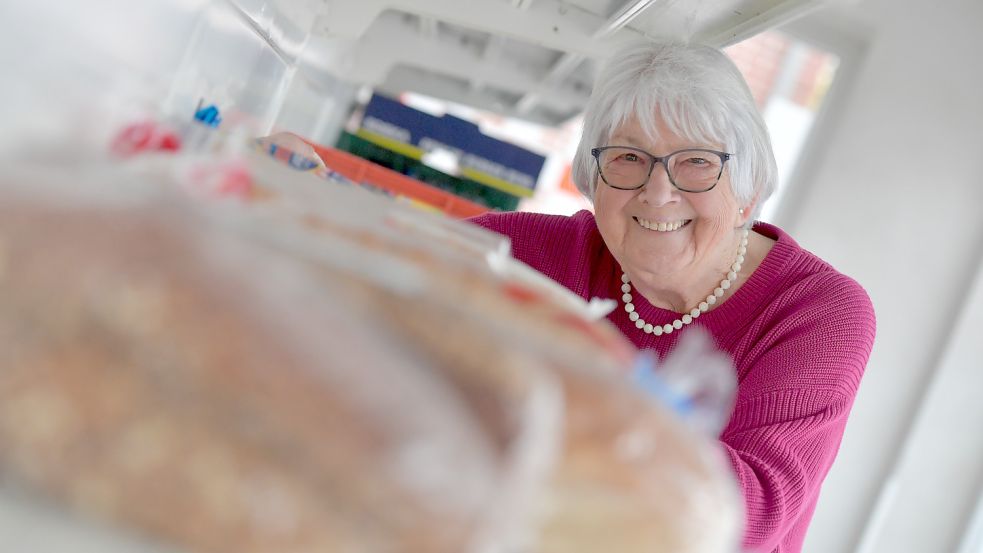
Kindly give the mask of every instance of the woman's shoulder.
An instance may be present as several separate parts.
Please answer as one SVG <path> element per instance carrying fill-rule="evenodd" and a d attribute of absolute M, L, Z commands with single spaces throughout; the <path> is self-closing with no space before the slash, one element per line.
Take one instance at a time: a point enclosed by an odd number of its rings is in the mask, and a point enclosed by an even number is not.
<path fill-rule="evenodd" d="M 778 302 L 796 305 L 799 309 L 820 311 L 833 316 L 852 316 L 873 321 L 874 311 L 869 295 L 863 286 L 852 277 L 841 272 L 828 262 L 801 246 L 783 230 L 773 225 L 757 223 L 754 230 L 776 241 L 766 259 L 761 265 L 762 288 L 769 288 L 775 295 Z"/>
<path fill-rule="evenodd" d="M 787 233 L 771 225 L 756 224 L 754 230 L 776 240 L 767 258 L 744 288 L 749 293 L 737 303 L 747 309 L 745 325 L 736 325 L 739 330 L 728 329 L 732 351 L 745 384 L 758 392 L 808 387 L 820 382 L 833 382 L 832 391 L 850 396 L 855 393 L 872 348 L 876 332 L 876 318 L 872 302 L 866 290 L 857 280 L 841 272 L 828 262 L 797 244 Z"/>
<path fill-rule="evenodd" d="M 513 257 L 565 284 L 570 276 L 595 270 L 590 265 L 604 248 L 593 215 L 588 211 L 584 210 L 569 216 L 525 212 L 491 213 L 468 219 L 473 223 L 506 236 L 510 239 Z M 580 260 L 576 264 L 571 260 Z"/>

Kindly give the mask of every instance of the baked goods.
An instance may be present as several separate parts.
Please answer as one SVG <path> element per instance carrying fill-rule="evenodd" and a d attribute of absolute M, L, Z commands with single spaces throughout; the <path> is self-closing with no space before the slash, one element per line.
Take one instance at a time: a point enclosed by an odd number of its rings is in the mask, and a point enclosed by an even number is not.
<path fill-rule="evenodd" d="M 195 551 L 355 551 L 382 552 L 541 551 L 545 553 L 607 550 L 727 553 L 739 538 L 739 500 L 730 470 L 712 440 L 691 433 L 665 409 L 624 381 L 632 351 L 605 321 L 591 321 L 536 283 L 487 265 L 495 246 L 441 239 L 378 205 L 359 212 L 339 193 L 330 208 L 307 208 L 283 186 L 259 203 L 197 204 L 173 193 L 112 206 L 93 202 L 55 202 L 6 194 L 0 185 L 0 378 L 0 472 L 18 483 L 59 499 L 80 512 L 102 517 Z"/>
<path fill-rule="evenodd" d="M 694 433 L 662 405 L 632 388 L 619 376 L 573 360 L 559 351 L 568 344 L 563 333 L 554 333 L 552 342 L 544 335 L 522 336 L 527 325 L 513 325 L 506 309 L 496 313 L 500 319 L 479 317 L 445 301 L 387 297 L 379 306 L 385 305 L 392 322 L 414 338 L 414 343 L 428 351 L 436 368 L 480 384 L 470 388 L 485 391 L 503 387 L 499 384 L 489 385 L 488 380 L 519 367 L 544 370 L 559 385 L 563 403 L 560 444 L 553 464 L 533 490 L 526 490 L 525 500 L 535 504 L 524 513 L 535 533 L 526 550 L 544 553 L 571 553 L 600 551 L 697 553 L 734 551 L 739 541 L 742 522 L 740 497 L 726 460 L 714 441 Z M 484 416 L 482 421 L 507 421 L 508 411 Z M 481 394 L 469 394 L 472 404 L 480 405 Z M 513 429 L 509 436 L 521 435 L 521 429 Z"/>
<path fill-rule="evenodd" d="M 197 234 L 208 229 L 193 220 L 144 210 L 46 209 L 7 198 L 0 205 L 0 239 L 5 243 L 0 320 L 0 470 L 17 481 L 52 494 L 84 512 L 117 521 L 198 551 L 461 551 L 469 549 L 483 509 L 495 491 L 496 465 L 488 442 L 451 390 L 426 369 L 393 356 L 355 331 L 358 313 L 304 278 L 304 272 L 271 251 L 216 236 Z"/>

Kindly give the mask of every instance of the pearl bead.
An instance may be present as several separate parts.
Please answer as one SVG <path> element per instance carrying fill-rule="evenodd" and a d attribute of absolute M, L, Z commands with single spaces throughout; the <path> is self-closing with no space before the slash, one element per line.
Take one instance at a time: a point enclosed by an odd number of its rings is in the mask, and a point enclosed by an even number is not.
<path fill-rule="evenodd" d="M 684 314 L 682 318 L 681 317 L 682 323 L 687 325 L 691 323 L 692 323 L 693 317 L 689 314 Z"/>
<path fill-rule="evenodd" d="M 709 306 L 708 302 L 704 301 L 699 304 L 698 309 L 702 312 L 706 312 L 709 310 Z"/>
<path fill-rule="evenodd" d="M 651 334 L 653 331 L 653 325 L 649 324 L 645 324 L 643 329 L 644 331 L 645 332 Z"/>
<path fill-rule="evenodd" d="M 661 336 L 664 332 L 662 327 L 660 326 L 654 326 L 653 329 L 653 334 L 656 336 Z"/>
<path fill-rule="evenodd" d="M 731 281 L 735 280 L 737 277 L 737 273 L 733 271 L 729 271 L 727 275 L 727 279 Z"/>
<path fill-rule="evenodd" d="M 715 295 L 711 294 L 706 299 L 707 304 L 709 305 L 713 305 L 717 302 L 717 298 Z"/>
<path fill-rule="evenodd" d="M 634 312 L 629 313 L 629 319 L 633 322 L 638 320 L 640 318 L 639 317 L 638 313 L 633 311 Z"/>
<path fill-rule="evenodd" d="M 695 308 L 690 312 L 690 316 L 694 319 L 699 317 L 701 313 L 701 311 L 699 308 Z"/>
<path fill-rule="evenodd" d="M 724 294 L 724 290 L 722 287 L 718 287 L 714 289 L 714 295 L 718 298 L 722 297 Z"/>
<path fill-rule="evenodd" d="M 630 280 L 626 273 L 623 273 L 622 278 L 622 282 L 626 284 L 627 284 L 631 281 Z"/>
<path fill-rule="evenodd" d="M 683 324 L 682 320 L 676 319 L 678 320 L 673 321 L 672 326 L 673 328 L 677 329 L 677 330 L 682 328 Z"/>
<path fill-rule="evenodd" d="M 674 329 L 673 325 L 669 324 L 666 324 L 662 326 L 663 332 L 666 334 L 670 334 L 672 333 Z"/>
<path fill-rule="evenodd" d="M 627 283 L 622 285 L 621 290 L 624 293 L 630 293 L 631 289 L 631 286 Z"/>
<path fill-rule="evenodd" d="M 746 260 L 745 259 L 744 255 L 739 254 L 735 260 L 735 264 L 744 264 L 742 263 Z"/>
<path fill-rule="evenodd" d="M 634 307 L 632 303 L 627 303 L 625 306 L 625 311 L 629 313 L 633 312 L 635 308 Z"/>
<path fill-rule="evenodd" d="M 727 280 L 722 280 L 719 287 L 725 290 L 729 289 L 731 285 L 731 281 Z"/>
<path fill-rule="evenodd" d="M 738 255 L 746 255 L 747 251 L 746 246 L 741 246 L 738 251 Z"/>
<path fill-rule="evenodd" d="M 633 299 L 632 295 L 627 293 L 622 296 L 623 302 L 627 303 L 631 303 Z"/>
<path fill-rule="evenodd" d="M 645 326 L 646 322 L 644 320 L 640 319 L 635 322 L 635 326 L 640 329 L 641 329 Z"/>

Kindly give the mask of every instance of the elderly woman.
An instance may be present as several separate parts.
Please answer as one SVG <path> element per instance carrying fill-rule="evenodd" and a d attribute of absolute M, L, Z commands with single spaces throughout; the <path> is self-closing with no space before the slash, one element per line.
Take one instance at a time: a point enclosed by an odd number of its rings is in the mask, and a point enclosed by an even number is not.
<path fill-rule="evenodd" d="M 585 298 L 615 298 L 620 305 L 608 318 L 638 347 L 665 355 L 689 326 L 702 326 L 733 359 L 738 383 L 735 411 L 720 438 L 736 472 L 745 497 L 747 522 L 744 546 L 753 551 L 799 552 L 823 481 L 833 461 L 875 336 L 874 314 L 868 296 L 858 284 L 800 246 L 780 228 L 754 220 L 776 185 L 776 165 L 767 131 L 748 88 L 737 68 L 718 50 L 703 46 L 646 42 L 629 45 L 614 56 L 598 78 L 586 112 L 583 134 L 572 167 L 579 189 L 593 201 L 594 215 L 584 210 L 570 217 L 525 213 L 487 214 L 472 221 L 512 238 L 514 255 Z"/>

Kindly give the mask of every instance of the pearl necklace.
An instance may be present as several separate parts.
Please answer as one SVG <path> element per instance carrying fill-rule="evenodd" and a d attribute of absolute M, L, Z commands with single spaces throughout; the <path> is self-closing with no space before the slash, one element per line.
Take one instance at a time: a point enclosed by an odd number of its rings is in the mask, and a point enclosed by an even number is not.
<path fill-rule="evenodd" d="M 743 229 L 742 236 L 735 260 L 726 276 L 707 298 L 688 313 L 670 323 L 660 326 L 654 326 L 642 319 L 635 310 L 631 289 L 630 280 L 626 273 L 622 274 L 622 298 L 625 304 L 624 308 L 628 315 L 630 320 L 634 322 L 636 327 L 647 333 L 657 336 L 664 334 L 671 334 L 674 330 L 678 330 L 691 323 L 703 313 L 707 312 L 724 294 L 731 286 L 738 274 L 744 261 L 748 243 L 748 229 Z"/>

